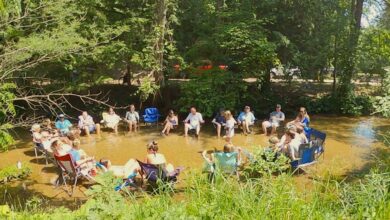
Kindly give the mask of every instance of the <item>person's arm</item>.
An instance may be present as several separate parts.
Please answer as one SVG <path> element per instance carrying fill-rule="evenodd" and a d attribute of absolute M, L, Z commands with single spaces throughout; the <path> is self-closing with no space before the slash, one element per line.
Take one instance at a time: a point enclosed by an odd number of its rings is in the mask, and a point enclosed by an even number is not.
<path fill-rule="evenodd" d="M 282 113 L 282 117 L 281 117 L 277 119 L 279 122 L 283 122 L 285 119 L 285 115 L 286 114 Z"/>
<path fill-rule="evenodd" d="M 184 121 L 182 122 L 187 123 L 189 122 L 191 113 L 189 114 L 188 115 Z"/>
<path fill-rule="evenodd" d="M 207 157 L 208 152 L 209 151 L 205 150 L 202 152 L 202 156 L 207 163 L 212 164 L 213 162 L 212 158 Z"/>
<path fill-rule="evenodd" d="M 84 123 L 82 118 L 80 115 L 79 118 L 78 125 L 81 130 L 84 126 Z"/>
<path fill-rule="evenodd" d="M 135 116 L 136 116 L 137 123 L 139 123 L 140 119 L 139 114 L 136 110 L 135 112 Z"/>
<path fill-rule="evenodd" d="M 95 125 L 95 123 L 92 117 L 92 116 L 89 117 L 90 121 L 89 119 L 89 125 Z"/>
<path fill-rule="evenodd" d="M 219 124 L 216 122 L 216 118 L 215 117 L 212 121 L 213 124 Z"/>
<path fill-rule="evenodd" d="M 199 113 L 199 119 L 200 123 L 204 123 L 206 121 L 204 121 L 201 113 Z"/>
<path fill-rule="evenodd" d="M 129 112 L 127 110 L 125 116 L 124 120 L 127 121 L 128 121 Z"/>
<path fill-rule="evenodd" d="M 72 125 L 70 121 L 68 120 L 66 120 L 66 126 L 68 129 L 72 127 Z"/>
<path fill-rule="evenodd" d="M 242 124 L 240 123 L 244 120 L 242 118 L 243 116 L 243 112 L 241 112 L 237 118 L 238 124 Z"/>
<path fill-rule="evenodd" d="M 251 122 L 255 122 L 256 119 L 253 113 L 251 111 Z"/>
<path fill-rule="evenodd" d="M 82 159 L 75 162 L 77 166 L 81 166 L 81 165 L 95 160 L 94 159 L 93 157 L 87 157 L 89 158 Z"/>
<path fill-rule="evenodd" d="M 286 139 L 286 135 L 283 135 L 279 142 L 279 143 L 276 144 L 277 147 L 281 148 L 285 143 Z"/>
<path fill-rule="evenodd" d="M 56 120 L 55 125 L 56 129 L 60 129 L 59 122 L 57 121 Z"/>
<path fill-rule="evenodd" d="M 241 162 L 241 158 L 242 148 L 241 147 L 237 147 L 237 163 L 240 164 Z"/>

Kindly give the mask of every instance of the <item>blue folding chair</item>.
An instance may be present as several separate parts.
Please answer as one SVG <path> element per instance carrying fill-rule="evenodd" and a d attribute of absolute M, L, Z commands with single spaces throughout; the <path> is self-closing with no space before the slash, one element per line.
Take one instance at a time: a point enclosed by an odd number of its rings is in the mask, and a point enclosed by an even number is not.
<path fill-rule="evenodd" d="M 307 144 L 301 144 L 299 148 L 299 154 L 298 158 L 300 159 L 295 160 L 290 163 L 294 171 L 292 172 L 294 173 L 299 170 L 304 170 L 304 168 L 311 165 L 316 163 L 317 162 L 319 157 L 324 154 L 325 149 L 324 148 L 326 136 L 326 134 L 312 128 L 310 129 L 309 138 L 309 143 Z"/>
<path fill-rule="evenodd" d="M 160 116 L 161 116 L 158 109 L 153 107 L 151 108 L 147 108 L 145 109 L 143 117 L 144 121 L 145 124 L 149 124 L 156 123 L 158 128 L 158 124 Z"/>
<path fill-rule="evenodd" d="M 169 184 L 177 182 L 177 177 L 179 174 L 179 172 L 175 172 L 173 175 L 169 175 L 165 169 L 163 164 L 161 165 L 157 165 L 144 163 L 138 160 L 137 161 L 140 166 L 141 170 L 140 172 L 142 176 L 144 176 L 147 181 L 152 187 L 156 187 L 158 183 L 158 181 L 162 181 L 164 183 L 169 183 Z"/>
<path fill-rule="evenodd" d="M 233 176 L 239 177 L 238 167 L 241 163 L 237 152 L 226 153 L 224 152 L 215 152 L 213 153 L 215 160 L 214 162 L 213 162 L 209 160 L 202 154 L 202 155 L 205 160 L 205 165 L 204 170 L 208 172 L 209 173 L 208 178 L 211 183 L 215 182 L 216 175 L 220 174 L 224 175 Z"/>

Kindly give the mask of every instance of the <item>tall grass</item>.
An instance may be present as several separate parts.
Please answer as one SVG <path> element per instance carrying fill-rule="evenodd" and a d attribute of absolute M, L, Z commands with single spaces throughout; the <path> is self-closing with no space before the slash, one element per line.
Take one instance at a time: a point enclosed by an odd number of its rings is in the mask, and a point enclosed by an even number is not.
<path fill-rule="evenodd" d="M 205 175 L 194 171 L 187 175 L 187 187 L 185 187 L 183 199 L 177 199 L 167 192 L 156 195 L 145 195 L 141 200 L 131 196 L 121 196 L 112 189 L 113 178 L 107 174 L 99 178 L 100 185 L 95 186 L 90 192 L 92 197 L 78 210 L 72 212 L 63 208 L 53 210 L 47 213 L 16 212 L 9 212 L 2 215 L 14 219 L 144 219 L 390 219 L 390 173 L 371 173 L 359 181 L 352 183 L 341 183 L 333 180 L 321 181 L 313 181 L 313 187 L 304 191 L 300 190 L 293 182 L 293 177 L 287 174 L 276 176 L 265 176 L 260 179 L 251 179 L 239 182 L 234 177 L 220 177 L 214 184 L 210 183 Z"/>

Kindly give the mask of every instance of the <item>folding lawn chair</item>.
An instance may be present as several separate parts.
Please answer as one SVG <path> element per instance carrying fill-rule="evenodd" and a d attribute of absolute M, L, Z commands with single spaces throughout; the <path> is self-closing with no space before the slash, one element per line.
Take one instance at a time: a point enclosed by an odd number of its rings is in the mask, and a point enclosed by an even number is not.
<path fill-rule="evenodd" d="M 180 173 L 176 171 L 174 175 L 169 175 L 165 169 L 164 166 L 166 165 L 156 165 L 144 163 L 138 160 L 137 161 L 139 164 L 141 169 L 140 174 L 141 172 L 141 176 L 144 176 L 148 183 L 153 187 L 157 186 L 158 181 L 162 181 L 164 183 L 173 183 L 177 182 L 177 177 Z"/>
<path fill-rule="evenodd" d="M 203 157 L 205 159 L 207 168 L 209 173 L 209 181 L 214 182 L 217 174 L 230 175 L 234 175 L 238 177 L 239 176 L 238 167 L 240 165 L 241 161 L 239 161 L 237 152 L 226 153 L 224 152 L 217 152 L 213 153 L 215 160 L 215 162 L 210 161 L 207 159 Z"/>
<path fill-rule="evenodd" d="M 318 162 L 318 158 L 322 155 L 324 155 L 324 153 L 325 149 L 324 149 L 326 134 L 317 130 L 311 128 L 310 132 L 310 136 L 309 143 L 305 144 L 301 144 L 299 148 L 299 153 L 298 159 L 291 162 L 291 167 L 292 167 L 294 171 L 292 172 L 294 173 L 299 170 L 304 170 L 305 167 L 309 166 Z"/>
<path fill-rule="evenodd" d="M 53 157 L 52 153 L 48 152 L 44 147 L 38 144 L 34 143 L 34 148 L 35 158 L 38 163 L 38 158 L 39 154 L 44 157 L 46 165 L 50 164 L 48 163 L 49 161 L 55 163 L 55 159 Z"/>
<path fill-rule="evenodd" d="M 151 108 L 146 108 L 144 112 L 143 119 L 145 124 L 151 124 L 156 123 L 156 124 L 158 128 L 158 124 L 160 116 L 161 116 L 158 109 L 153 107 Z"/>
<path fill-rule="evenodd" d="M 92 169 L 86 170 L 88 169 L 83 169 L 79 166 L 76 165 L 72 158 L 70 154 L 67 154 L 63 156 L 54 155 L 54 157 L 57 162 L 57 163 L 61 170 L 61 176 L 63 184 L 63 185 L 67 186 L 66 181 L 68 179 L 73 180 L 73 183 L 72 188 L 70 193 L 68 192 L 70 196 L 72 196 L 78 180 L 78 178 L 82 177 L 95 182 L 95 180 L 91 175 L 90 173 Z"/>

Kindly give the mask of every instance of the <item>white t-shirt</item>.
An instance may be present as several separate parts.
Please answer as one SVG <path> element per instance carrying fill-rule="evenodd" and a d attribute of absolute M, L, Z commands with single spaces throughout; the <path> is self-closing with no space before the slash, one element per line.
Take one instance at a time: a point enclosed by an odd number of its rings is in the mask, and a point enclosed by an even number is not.
<path fill-rule="evenodd" d="M 290 152 L 290 153 L 292 157 L 292 159 L 296 159 L 296 155 L 297 156 L 299 151 L 299 147 L 301 144 L 301 139 L 298 135 L 293 139 L 291 140 L 289 144 Z"/>
<path fill-rule="evenodd" d="M 226 135 L 230 137 L 234 136 L 234 127 L 236 123 L 236 120 L 234 118 L 230 118 L 232 119 L 227 120 L 225 126 L 226 131 Z"/>
<path fill-rule="evenodd" d="M 192 126 L 196 126 L 199 125 L 199 124 L 204 122 L 203 118 L 202 117 L 201 113 L 198 112 L 194 114 L 190 113 L 185 120 L 185 121 L 190 123 Z"/>
<path fill-rule="evenodd" d="M 42 137 L 41 133 L 37 132 L 33 132 L 32 137 L 33 135 L 33 142 L 35 143 L 39 143 L 37 144 L 42 143 Z"/>

